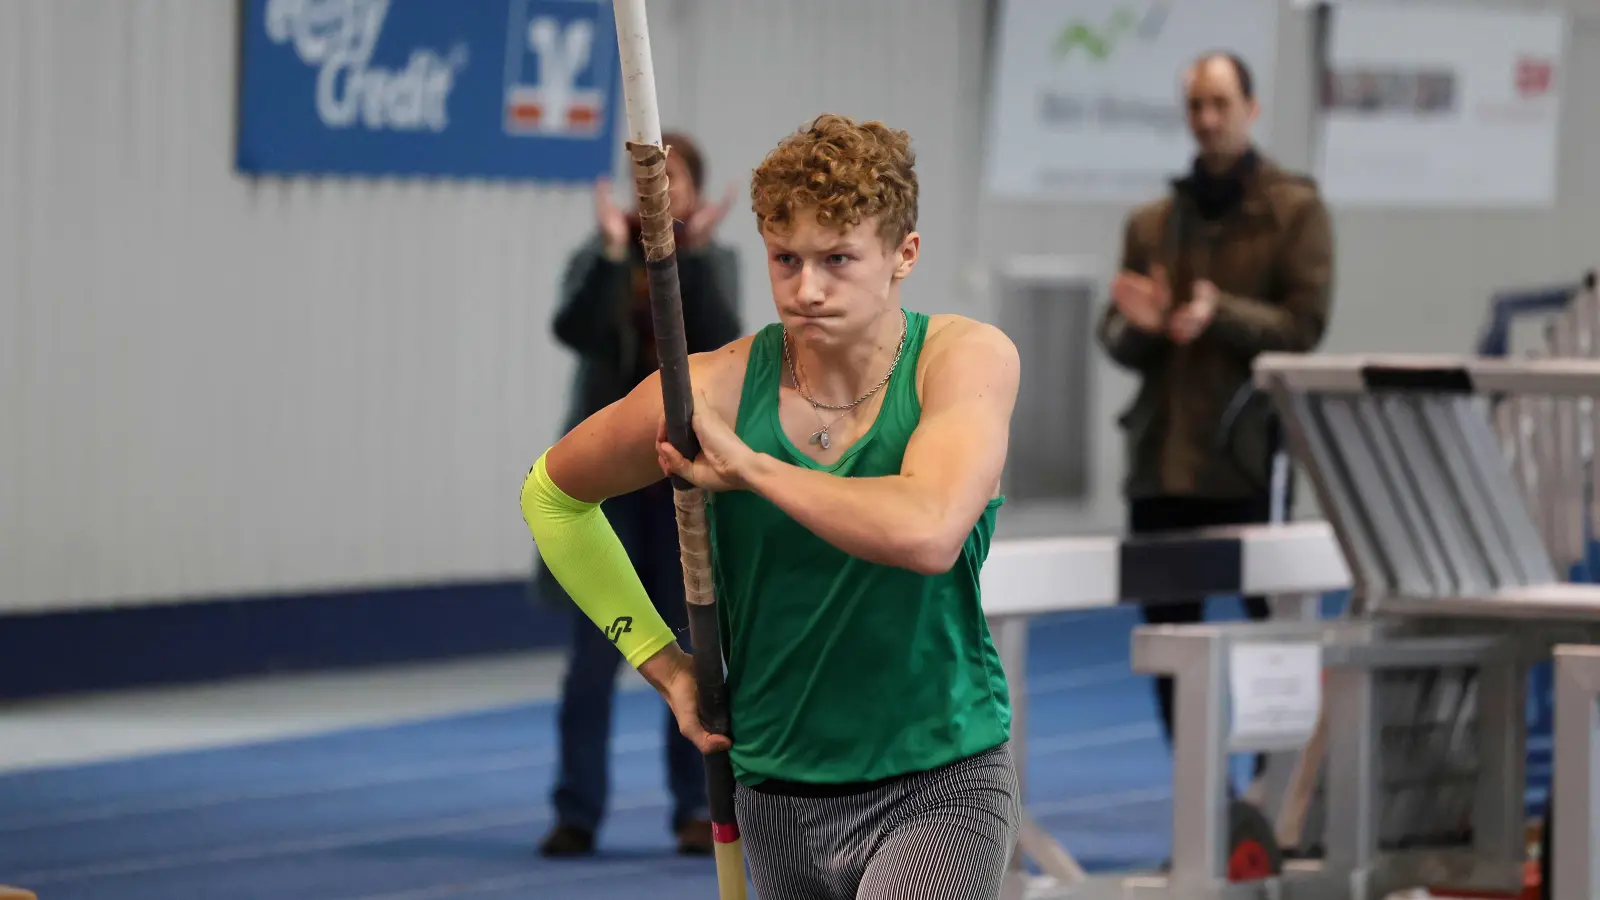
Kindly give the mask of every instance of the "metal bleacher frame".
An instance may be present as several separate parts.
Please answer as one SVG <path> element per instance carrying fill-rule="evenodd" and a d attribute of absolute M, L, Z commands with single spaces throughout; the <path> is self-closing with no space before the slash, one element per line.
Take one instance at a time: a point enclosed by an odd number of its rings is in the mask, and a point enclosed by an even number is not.
<path fill-rule="evenodd" d="M 1312 357 L 1268 355 L 1257 361 L 1258 385 L 1273 395 L 1300 458 L 1352 567 L 1353 609 L 1390 629 L 1374 646 L 1402 641 L 1412 646 L 1402 663 L 1416 680 L 1446 669 L 1422 654 L 1477 642 L 1476 650 L 1454 661 L 1449 677 L 1471 694 L 1467 720 L 1419 723 L 1452 728 L 1454 737 L 1436 745 L 1411 744 L 1433 769 L 1451 774 L 1464 756 L 1473 767 L 1467 791 L 1437 779 L 1426 786 L 1426 802 L 1391 803 L 1387 812 L 1402 817 L 1401 829 L 1436 827 L 1459 814 L 1459 840 L 1452 846 L 1385 848 L 1380 843 L 1379 801 L 1394 775 L 1413 768 L 1397 757 L 1377 716 L 1376 681 L 1371 677 L 1344 683 L 1329 666 L 1326 762 L 1327 833 L 1322 875 L 1349 879 L 1354 897 L 1382 897 L 1393 891 L 1421 887 L 1521 893 L 1526 857 L 1522 788 L 1526 756 L 1526 673 L 1562 642 L 1591 643 L 1600 620 L 1600 586 L 1567 582 L 1548 528 L 1541 528 L 1525 486 L 1517 483 L 1494 428 L 1494 400 L 1516 398 L 1568 411 L 1600 395 L 1600 360 L 1589 358 L 1500 359 L 1443 357 Z M 1366 705 L 1360 721 L 1335 721 L 1343 712 Z M 1340 775 L 1365 770 L 1356 790 Z M 1554 484 L 1569 485 L 1549 469 Z"/>
<path fill-rule="evenodd" d="M 1413 888 L 1520 894 L 1527 856 L 1523 795 L 1527 671 L 1560 643 L 1591 643 L 1600 624 L 1600 586 L 1565 582 L 1499 448 L 1486 398 L 1512 396 L 1583 399 L 1600 395 L 1600 360 L 1493 360 L 1453 357 L 1358 357 L 1266 355 L 1257 364 L 1257 386 L 1272 397 L 1350 570 L 1352 615 L 1341 620 L 1138 627 L 1132 661 L 1137 671 L 1173 675 L 1175 682 L 1172 863 L 1165 874 L 1058 877 L 1026 897 L 1379 898 Z M 1238 845 L 1224 762 L 1231 753 L 1301 747 L 1287 796 L 1265 812 L 1282 847 L 1301 847 L 1312 830 L 1320 852 L 1275 863 L 1273 874 L 1241 880 L 1229 855 Z M 1242 649 L 1315 650 L 1322 679 L 1318 716 L 1309 726 L 1281 730 L 1266 742 L 1237 733 L 1232 687 Z"/>
<path fill-rule="evenodd" d="M 1328 521 L 1216 530 L 1208 536 L 1232 542 L 1242 560 L 1231 582 L 1196 584 L 1197 572 L 1172 566 L 1171 595 L 1322 592 L 1352 588 L 1346 619 L 1142 627 L 1134 631 L 1133 669 L 1174 676 L 1176 690 L 1171 861 L 1166 873 L 1088 876 L 1065 849 L 1026 822 L 1006 899 L 1064 897 L 1378 897 L 1413 888 L 1522 894 L 1527 862 L 1523 783 L 1527 759 L 1527 686 L 1529 669 L 1554 658 L 1557 686 L 1554 854 L 1553 900 L 1600 897 L 1600 820 L 1595 820 L 1600 711 L 1600 596 L 1600 586 L 1569 581 L 1568 572 L 1590 547 L 1600 369 L 1600 303 L 1591 278 L 1583 288 L 1565 291 L 1499 302 L 1478 357 L 1266 355 L 1257 361 L 1255 384 L 1273 403 Z M 1026 698 L 1020 689 L 1028 616 L 1162 599 L 1123 584 L 1130 558 L 1158 549 L 1146 539 L 1067 538 L 998 543 L 984 572 L 985 606 L 1018 700 L 1013 742 L 1025 756 Z M 1231 692 L 1238 652 L 1263 648 L 1314 648 L 1323 678 L 1316 722 L 1263 740 L 1236 733 Z M 1295 765 L 1259 810 L 1272 825 L 1273 875 L 1242 878 L 1231 867 L 1238 802 L 1228 795 L 1228 756 L 1256 750 L 1287 752 Z M 1549 354 L 1500 360 L 1512 316 L 1529 310 L 1587 316 L 1597 327 L 1549 334 Z M 1207 535 L 1176 535 L 1167 549 L 1205 540 Z"/>

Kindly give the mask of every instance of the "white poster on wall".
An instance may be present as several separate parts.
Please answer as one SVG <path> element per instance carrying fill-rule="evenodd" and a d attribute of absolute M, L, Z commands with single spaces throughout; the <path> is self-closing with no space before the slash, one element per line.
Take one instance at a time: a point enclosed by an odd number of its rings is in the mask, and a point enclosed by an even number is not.
<path fill-rule="evenodd" d="M 1565 20 L 1560 13 L 1343 3 L 1333 12 L 1327 71 L 1323 74 L 1319 180 L 1329 202 L 1349 206 L 1424 207 L 1544 207 L 1554 202 Z"/>
<path fill-rule="evenodd" d="M 985 182 L 990 197 L 1006 199 L 1138 202 L 1162 191 L 1168 178 L 1188 167 L 1195 148 L 1187 129 L 1181 83 L 1184 68 L 1204 51 L 1233 51 L 1249 64 L 1264 110 L 1256 135 L 1265 142 L 1275 63 L 1277 0 L 1208 0 L 1204 3 L 1169 0 L 1000 0 L 1000 36 L 996 50 L 988 119 Z"/>

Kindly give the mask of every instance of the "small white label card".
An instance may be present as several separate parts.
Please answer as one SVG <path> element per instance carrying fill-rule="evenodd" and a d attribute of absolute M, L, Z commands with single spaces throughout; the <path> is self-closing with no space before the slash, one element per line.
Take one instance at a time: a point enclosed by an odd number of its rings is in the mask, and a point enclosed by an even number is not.
<path fill-rule="evenodd" d="M 1317 642 L 1304 641 L 1292 643 L 1236 643 L 1231 646 L 1230 669 L 1231 738 L 1238 743 L 1286 743 L 1308 739 L 1314 729 L 1321 702 L 1322 672 L 1320 646 Z"/>

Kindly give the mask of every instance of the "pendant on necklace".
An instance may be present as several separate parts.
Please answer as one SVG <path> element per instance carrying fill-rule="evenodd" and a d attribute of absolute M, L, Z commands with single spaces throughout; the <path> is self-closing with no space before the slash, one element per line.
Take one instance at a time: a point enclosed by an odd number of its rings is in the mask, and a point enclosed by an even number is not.
<path fill-rule="evenodd" d="M 823 450 L 828 450 L 830 446 L 830 438 L 826 430 L 819 430 L 811 435 L 810 443 L 815 444 L 819 444 Z"/>

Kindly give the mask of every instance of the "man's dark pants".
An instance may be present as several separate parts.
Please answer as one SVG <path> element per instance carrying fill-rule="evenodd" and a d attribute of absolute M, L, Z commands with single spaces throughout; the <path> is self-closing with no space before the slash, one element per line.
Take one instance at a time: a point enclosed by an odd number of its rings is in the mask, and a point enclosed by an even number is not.
<path fill-rule="evenodd" d="M 1132 499 L 1129 510 L 1129 530 L 1134 534 L 1148 534 L 1174 530 L 1187 530 L 1214 526 L 1264 523 L 1270 521 L 1271 505 L 1268 495 L 1242 499 L 1217 499 L 1175 496 L 1161 496 Z M 1205 598 L 1140 605 L 1144 622 L 1151 624 L 1191 624 L 1203 621 Z M 1169 745 L 1172 739 L 1174 690 L 1172 678 L 1158 675 L 1155 684 L 1164 729 Z M 1269 617 L 1270 609 L 1267 598 L 1260 596 L 1243 597 L 1245 609 L 1252 620 L 1263 620 Z M 1260 770 L 1264 760 L 1258 756 L 1255 767 Z"/>
<path fill-rule="evenodd" d="M 559 773 L 552 800 L 560 823 L 593 831 L 597 830 L 606 810 L 610 784 L 609 769 L 614 693 L 618 671 L 624 660 L 610 640 L 584 613 L 575 610 L 570 654 L 559 707 Z M 680 644 L 690 650 L 679 547 L 670 483 L 662 481 L 645 490 L 606 501 L 601 507 L 628 553 L 654 605 L 680 637 Z M 671 710 L 662 703 L 665 725 L 665 760 L 672 803 L 670 825 L 675 830 L 689 819 L 705 818 L 707 798 L 702 754 L 680 732 Z"/>

